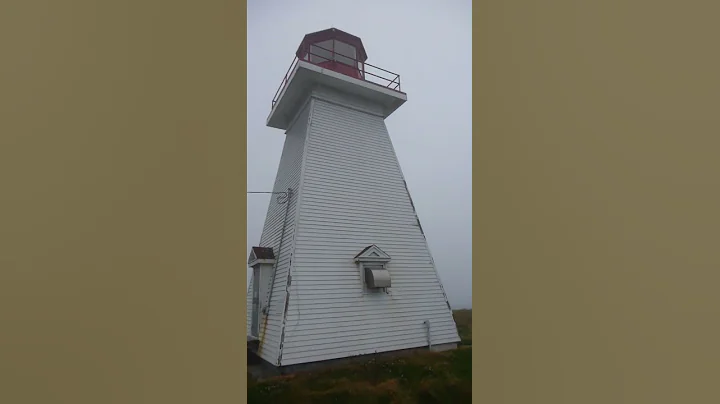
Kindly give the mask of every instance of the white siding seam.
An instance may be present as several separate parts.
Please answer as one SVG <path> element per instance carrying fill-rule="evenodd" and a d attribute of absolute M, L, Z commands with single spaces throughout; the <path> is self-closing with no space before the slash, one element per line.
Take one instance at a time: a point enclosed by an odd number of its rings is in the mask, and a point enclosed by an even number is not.
<path fill-rule="evenodd" d="M 279 342 L 277 331 L 281 324 L 275 324 L 282 319 L 278 298 L 271 302 L 275 290 L 283 287 L 282 274 L 279 281 L 274 278 L 286 267 L 289 272 L 289 267 L 292 263 L 290 258 L 285 257 L 287 231 L 290 231 L 291 243 L 294 238 L 294 229 L 290 227 L 288 220 L 290 214 L 295 214 L 297 203 L 293 208 L 292 179 L 293 167 L 296 163 L 297 157 L 292 155 L 292 147 L 288 148 L 289 140 L 287 136 L 290 130 L 285 132 L 286 137 L 284 149 L 275 183 L 273 187 L 273 192 L 284 192 L 290 190 L 286 203 L 285 209 L 272 207 L 275 202 L 271 198 L 268 209 L 268 213 L 259 245 L 261 246 L 278 247 L 277 259 L 273 273 L 273 280 L 269 286 L 268 294 L 263 298 L 267 303 L 267 312 L 261 317 L 260 344 L 258 351 L 261 357 L 271 363 L 277 360 Z M 292 122 L 296 121 L 306 112 L 307 102 L 305 102 L 295 115 Z M 249 288 L 250 292 L 253 283 L 258 280 L 252 279 Z M 284 155 L 287 151 L 290 155 Z M 286 172 L 282 176 L 281 172 Z M 293 218 L 293 223 L 297 220 Z M 285 183 L 285 186 L 279 185 Z M 250 318 L 247 322 L 251 322 Z"/>
<path fill-rule="evenodd" d="M 324 102 L 345 108 L 364 113 L 378 117 L 383 118 L 382 114 L 353 105 L 341 102 L 327 97 L 327 96 L 315 93 L 311 94 L 311 98 L 317 99 Z"/>
<path fill-rule="evenodd" d="M 246 320 L 245 325 L 246 331 L 246 335 L 249 335 L 250 331 L 252 327 L 252 310 L 251 305 L 248 305 L 248 300 L 252 300 L 252 293 L 251 289 L 253 285 L 254 274 L 250 278 L 250 282 L 248 282 L 248 289 L 246 297 L 246 305 L 248 306 L 246 309 Z M 246 267 L 247 269 L 247 262 Z M 247 314 L 250 313 L 250 315 Z"/>
<path fill-rule="evenodd" d="M 284 134 L 287 135 L 293 127 L 293 126 L 302 114 L 310 102 L 312 97 L 308 97 L 303 103 L 297 111 L 293 118 L 289 121 L 288 128 L 289 129 L 285 130 Z M 304 159 L 304 155 L 300 157 Z M 305 151 L 305 144 L 304 146 L 304 150 L 302 151 Z M 307 137 L 307 133 L 306 131 L 306 135 Z M 307 139 L 305 139 L 306 143 Z M 310 114 L 312 113 L 311 111 Z"/>
<path fill-rule="evenodd" d="M 292 261 L 296 246 L 296 240 L 298 233 L 299 221 L 300 217 L 301 199 L 300 189 L 302 189 L 305 173 L 306 159 L 310 132 L 312 123 L 314 102 L 312 97 L 308 97 L 304 104 L 302 110 L 307 105 L 309 109 L 308 120 L 306 124 L 300 171 L 296 195 L 294 223 L 293 228 L 293 235 L 290 253 L 290 262 L 288 268 L 288 276 L 286 286 L 286 295 L 282 318 L 279 347 L 278 352 L 277 365 L 281 366 L 289 304 L 293 271 L 294 267 Z M 298 322 L 300 316 L 298 311 Z M 297 294 L 297 284 L 295 288 Z"/>
<path fill-rule="evenodd" d="M 364 112 L 370 111 L 370 114 L 381 118 L 385 120 L 384 108 L 378 105 L 374 102 L 363 98 L 351 95 L 341 90 L 334 89 L 326 85 L 318 85 L 313 90 L 313 94 L 338 102 L 353 106 L 355 106 L 359 111 Z"/>
<path fill-rule="evenodd" d="M 278 249 L 278 258 L 274 263 L 272 276 L 269 288 L 268 293 L 264 300 L 267 300 L 265 307 L 267 308 L 267 312 L 263 313 L 264 319 L 263 335 L 260 341 L 260 346 L 262 346 L 266 337 L 265 335 L 267 327 L 267 323 L 269 320 L 271 305 L 270 307 L 271 300 L 275 286 L 276 275 L 280 265 L 280 251 L 281 253 L 286 229 L 287 231 L 287 218 L 289 214 L 292 193 L 289 187 L 287 191 L 285 215 L 284 216 Z"/>
<path fill-rule="evenodd" d="M 423 236 L 424 242 L 426 246 L 428 253 L 430 257 L 431 264 L 435 273 L 449 311 L 452 316 L 452 309 L 448 299 L 443 285 L 435 264 L 433 256 L 430 250 L 429 244 L 420 224 L 419 217 L 418 215 L 411 197 L 409 189 L 401 167 L 391 138 L 388 136 L 391 148 L 395 157 L 396 163 L 406 189 L 407 195 L 409 199 L 417 219 L 418 225 Z M 383 121 L 383 123 L 387 132 L 387 126 Z M 453 318 L 454 323 L 454 317 Z M 459 335 L 458 338 L 459 341 Z"/>

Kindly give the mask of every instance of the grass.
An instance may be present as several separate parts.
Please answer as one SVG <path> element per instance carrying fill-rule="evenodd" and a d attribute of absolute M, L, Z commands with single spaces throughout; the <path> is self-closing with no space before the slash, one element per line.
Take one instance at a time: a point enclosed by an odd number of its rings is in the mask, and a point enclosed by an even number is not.
<path fill-rule="evenodd" d="M 423 352 L 406 357 L 391 359 L 370 359 L 366 362 L 328 370 L 277 377 L 257 382 L 248 375 L 248 403 L 262 403 L 289 402 L 301 404 L 306 403 L 340 403 L 344 404 L 365 403 L 382 403 L 393 404 L 416 403 L 462 403 L 471 401 L 471 310 L 456 310 L 454 314 L 461 339 L 460 346 L 456 350 L 444 352 Z"/>
<path fill-rule="evenodd" d="M 453 313 L 458 330 L 459 335 L 461 339 L 460 345 L 466 345 L 470 346 L 472 337 L 472 311 L 468 309 L 463 310 L 455 310 Z"/>

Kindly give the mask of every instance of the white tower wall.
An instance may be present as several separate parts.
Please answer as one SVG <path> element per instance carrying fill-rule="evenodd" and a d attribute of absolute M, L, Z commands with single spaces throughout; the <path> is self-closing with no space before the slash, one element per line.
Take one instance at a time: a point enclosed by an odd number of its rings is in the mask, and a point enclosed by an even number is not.
<path fill-rule="evenodd" d="M 297 205 L 297 192 L 300 180 L 301 167 L 307 129 L 307 123 L 310 110 L 309 103 L 298 113 L 297 118 L 286 133 L 286 137 L 276 179 L 273 188 L 273 192 L 285 192 L 290 188 L 294 192 L 289 199 L 289 205 L 282 203 L 285 199 L 283 195 L 276 194 L 271 197 L 265 222 L 259 246 L 273 248 L 278 259 L 275 268 L 276 272 L 272 292 L 260 297 L 262 308 L 268 304 L 268 297 L 270 306 L 267 317 L 261 316 L 258 354 L 263 359 L 278 366 L 279 351 L 282 329 L 282 321 L 285 308 L 287 277 L 291 259 L 292 245 L 296 223 L 295 216 Z M 247 305 L 247 325 L 248 333 L 251 328 L 253 279 L 251 279 L 248 290 Z M 285 221 L 284 237 L 282 236 Z"/>
<path fill-rule="evenodd" d="M 382 108 L 372 102 L 319 85 L 308 93 L 302 108 L 290 124 L 273 192 L 280 192 L 292 188 L 282 246 L 279 242 L 287 207 L 272 197 L 260 245 L 273 248 L 279 257 L 267 320 L 261 321 L 259 356 L 271 363 L 282 366 L 419 347 L 457 343 L 459 339 L 451 311 L 408 191 L 382 115 Z M 369 290 L 364 286 L 359 268 L 353 257 L 372 243 L 392 257 L 387 266 L 393 285 L 386 291 Z M 251 314 L 251 297 L 248 297 L 248 319 Z M 266 304 L 268 295 L 260 299 Z"/>
<path fill-rule="evenodd" d="M 373 110 L 372 104 L 324 89 L 314 91 L 310 107 L 310 119 L 299 186 L 297 220 L 291 273 L 292 277 L 280 361 L 282 366 L 373 353 L 428 346 L 428 330 L 425 322 L 429 320 L 432 345 L 458 343 L 459 339 L 451 311 L 408 191 L 383 118 Z M 358 267 L 353 259 L 364 247 L 376 244 L 392 258 L 387 267 L 392 279 L 392 287 L 386 292 L 365 291 Z"/>

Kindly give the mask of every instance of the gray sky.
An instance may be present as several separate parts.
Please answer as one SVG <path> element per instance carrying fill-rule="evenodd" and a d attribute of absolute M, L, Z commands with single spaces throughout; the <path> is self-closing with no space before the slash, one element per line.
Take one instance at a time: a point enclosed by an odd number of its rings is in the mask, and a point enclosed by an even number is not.
<path fill-rule="evenodd" d="M 471 0 L 425 1 L 394 1 L 248 0 L 248 77 L 247 141 L 249 154 L 262 144 L 263 159 L 248 157 L 247 187 L 249 191 L 271 191 L 276 174 L 285 136 L 282 131 L 265 126 L 272 98 L 293 59 L 295 50 L 305 34 L 333 27 L 343 30 L 361 38 L 368 54 L 368 62 L 401 75 L 402 90 L 408 94 L 408 101 L 385 121 L 438 270 L 451 304 L 455 308 L 471 308 L 472 245 L 471 170 L 472 165 L 471 68 Z M 248 195 L 248 249 L 259 242 L 270 197 L 266 195 Z"/>

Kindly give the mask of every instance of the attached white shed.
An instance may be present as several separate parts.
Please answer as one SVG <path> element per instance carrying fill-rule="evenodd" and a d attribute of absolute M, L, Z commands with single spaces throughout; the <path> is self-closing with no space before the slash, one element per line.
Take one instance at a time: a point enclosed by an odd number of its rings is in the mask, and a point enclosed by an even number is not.
<path fill-rule="evenodd" d="M 398 84 L 395 88 L 372 81 L 360 38 L 332 29 L 306 36 L 298 51 L 298 55 L 276 95 L 267 125 L 286 130 L 286 140 L 273 190 L 280 196 L 271 200 L 260 244 L 251 251 L 248 264 L 254 272 L 249 286 L 247 319 L 249 338 L 259 340 L 258 355 L 269 363 L 280 367 L 368 354 L 425 347 L 440 349 L 454 348 L 460 340 L 450 308 L 391 142 L 384 119 L 406 101 L 406 95 L 399 90 L 399 76 L 387 79 Z M 341 44 L 324 53 L 314 47 L 317 42 Z M 322 52 L 323 59 L 312 59 Z"/>

